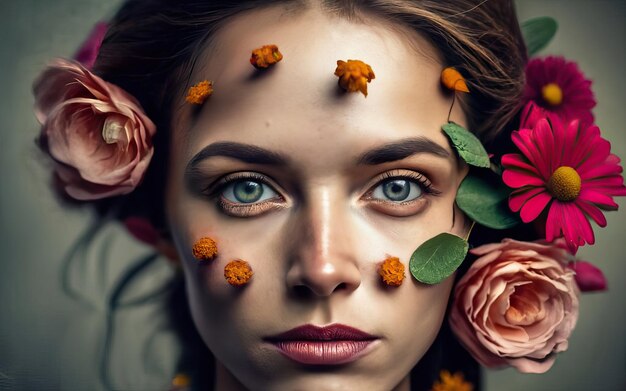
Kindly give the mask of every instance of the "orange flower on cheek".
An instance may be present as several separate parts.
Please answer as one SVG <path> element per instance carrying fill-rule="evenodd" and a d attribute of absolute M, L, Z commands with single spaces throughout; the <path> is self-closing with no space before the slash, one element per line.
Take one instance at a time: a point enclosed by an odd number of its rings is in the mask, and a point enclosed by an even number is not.
<path fill-rule="evenodd" d="M 397 257 L 389 257 L 379 266 L 379 274 L 382 278 L 383 282 L 388 285 L 396 287 L 401 285 L 405 277 L 405 266 L 401 263 Z"/>
<path fill-rule="evenodd" d="M 250 266 L 246 261 L 240 260 L 230 261 L 225 267 L 224 270 L 224 276 L 229 284 L 236 286 L 241 286 L 247 284 L 253 275 L 253 272 Z"/>
<path fill-rule="evenodd" d="M 218 251 L 216 242 L 212 239 L 208 237 L 203 237 L 196 242 L 193 246 L 192 251 L 194 257 L 199 260 L 208 260 L 212 259 L 217 255 Z"/>
<path fill-rule="evenodd" d="M 337 63 L 337 67 L 334 74 L 339 77 L 339 85 L 345 90 L 349 92 L 360 92 L 367 96 L 367 83 L 371 82 L 375 77 L 374 73 L 371 67 L 365 63 L 359 60 L 349 60 L 346 62 L 338 59 Z"/>

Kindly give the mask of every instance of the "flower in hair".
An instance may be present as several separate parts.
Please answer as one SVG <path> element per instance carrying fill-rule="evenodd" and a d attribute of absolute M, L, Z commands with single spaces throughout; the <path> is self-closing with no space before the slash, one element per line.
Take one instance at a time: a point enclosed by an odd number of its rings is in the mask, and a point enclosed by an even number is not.
<path fill-rule="evenodd" d="M 88 69 L 92 69 L 97 57 L 101 45 L 108 28 L 108 24 L 104 22 L 98 22 L 91 31 L 87 39 L 82 44 L 74 56 L 74 59 L 79 62 Z"/>
<path fill-rule="evenodd" d="M 440 378 L 433 385 L 430 391 L 473 391 L 473 385 L 469 382 L 465 380 L 463 374 L 460 372 L 456 372 L 453 374 L 447 370 L 442 370 L 440 373 Z"/>
<path fill-rule="evenodd" d="M 550 241 L 563 235 L 571 252 L 575 253 L 578 247 L 587 243 L 594 244 L 594 234 L 587 217 L 592 219 L 603 228 L 607 222 L 601 210 L 616 210 L 618 206 L 611 197 L 626 195 L 619 158 L 610 152 L 610 143 L 600 136 L 600 130 L 596 125 L 586 126 L 576 120 L 564 124 L 556 117 L 549 120 L 544 118 L 537 121 L 534 129 L 523 129 L 513 132 L 512 140 L 522 154 L 507 154 L 502 157 L 503 175 L 502 179 L 506 185 L 515 189 L 510 195 L 509 206 L 515 212 L 519 211 L 523 222 L 528 223 L 538 218 L 543 211 L 547 208 L 546 239 Z"/>
<path fill-rule="evenodd" d="M 337 63 L 337 67 L 334 74 L 339 77 L 339 82 L 340 87 L 349 92 L 360 92 L 367 96 L 367 83 L 372 82 L 370 81 L 376 77 L 371 67 L 367 64 L 359 60 L 349 60 L 346 62 L 338 59 Z"/>
<path fill-rule="evenodd" d="M 90 200 L 131 193 L 141 181 L 153 154 L 152 138 L 157 130 L 154 123 L 148 118 L 135 98 L 120 88 L 103 80 L 76 62 L 58 59 L 43 71 L 34 83 L 35 109 L 37 119 L 43 125 L 40 138 L 41 147 L 54 159 L 56 175 L 68 195 L 79 200 Z"/>
<path fill-rule="evenodd" d="M 530 59 L 526 67 L 526 88 L 524 94 L 525 101 L 533 101 L 543 110 L 557 115 L 565 122 L 575 119 L 579 119 L 583 125 L 591 125 L 594 121 L 592 110 L 596 103 L 591 87 L 591 81 L 585 78 L 578 68 L 577 64 L 566 60 L 562 57 L 549 56 L 545 58 Z"/>
<path fill-rule="evenodd" d="M 213 93 L 213 85 L 212 81 L 204 80 L 189 88 L 186 100 L 188 103 L 200 105 Z"/>
<path fill-rule="evenodd" d="M 472 254 L 479 256 L 456 286 L 449 320 L 453 331 L 476 360 L 487 367 L 497 367 L 509 365 L 524 373 L 544 373 L 554 364 L 556 354 L 567 349 L 569 337 L 577 321 L 579 308 L 579 291 L 574 281 L 574 272 L 565 266 L 570 256 L 565 249 L 553 244 L 526 242 L 505 239 L 500 243 L 487 244 L 471 250 Z"/>
<path fill-rule="evenodd" d="M 469 90 L 465 81 L 463 77 L 455 68 L 451 67 L 446 67 L 441 73 L 441 81 L 444 86 L 450 90 L 454 91 L 458 91 L 462 92 L 469 93 Z"/>
<path fill-rule="evenodd" d="M 260 69 L 265 69 L 272 65 L 276 64 L 283 59 L 283 56 L 276 45 L 272 44 L 270 45 L 265 45 L 259 48 L 253 50 L 250 58 L 250 62 L 255 68 Z"/>

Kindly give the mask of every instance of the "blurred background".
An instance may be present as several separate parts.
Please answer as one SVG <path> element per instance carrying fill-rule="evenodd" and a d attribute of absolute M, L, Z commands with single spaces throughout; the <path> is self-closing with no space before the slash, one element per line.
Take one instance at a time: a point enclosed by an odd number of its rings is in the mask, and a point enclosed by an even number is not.
<path fill-rule="evenodd" d="M 161 303 L 157 300 L 140 307 L 120 309 L 114 317 L 108 315 L 109 298 L 123 271 L 150 251 L 129 239 L 120 227 L 112 225 L 101 230 L 90 247 L 76 252 L 76 257 L 88 260 L 80 264 L 74 262 L 66 285 L 79 297 L 71 298 L 61 290 L 62 259 L 68 259 L 68 250 L 90 225 L 90 214 L 85 211 L 63 209 L 57 204 L 48 188 L 48 175 L 33 144 L 39 128 L 32 111 L 31 83 L 48 60 L 57 56 L 71 57 L 96 22 L 112 15 L 120 1 L 82 0 L 0 0 L 0 135 L 0 389 L 33 390 L 101 390 L 98 374 L 103 370 L 113 373 L 113 388 L 123 390 L 165 390 L 173 376 L 178 352 L 177 341 L 165 328 Z M 623 209 L 607 215 L 608 228 L 596 230 L 596 246 L 581 248 L 578 256 L 602 268 L 608 278 L 609 292 L 585 294 L 582 298 L 579 323 L 570 341 L 569 350 L 559 356 L 553 368 L 544 375 L 520 375 L 514 370 L 486 371 L 486 391 L 509 390 L 626 390 L 626 259 L 626 215 L 623 199 L 617 199 Z M 625 0 L 524 0 L 517 3 L 520 20 L 546 15 L 558 19 L 559 27 L 556 38 L 540 55 L 557 54 L 578 62 L 581 69 L 592 81 L 598 104 L 594 111 L 597 123 L 612 144 L 612 152 L 626 158 L 626 125 L 625 33 L 626 5 Z M 152 291 L 171 276 L 172 269 L 165 261 L 156 263 L 122 299 L 128 302 Z M 103 351 L 107 324 L 116 327 L 111 351 Z M 100 367 L 102 353 L 110 354 L 109 366 Z"/>

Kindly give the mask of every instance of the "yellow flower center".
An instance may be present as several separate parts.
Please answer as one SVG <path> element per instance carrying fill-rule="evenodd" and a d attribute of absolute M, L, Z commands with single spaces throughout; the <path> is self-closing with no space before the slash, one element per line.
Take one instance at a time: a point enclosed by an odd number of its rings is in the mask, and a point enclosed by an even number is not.
<path fill-rule="evenodd" d="M 542 97 L 545 102 L 552 106 L 557 106 L 561 104 L 563 99 L 563 94 L 561 88 L 555 83 L 549 83 L 542 87 Z"/>
<path fill-rule="evenodd" d="M 581 188 L 581 178 L 574 168 L 566 166 L 562 166 L 556 169 L 551 176 L 548 183 L 548 188 L 552 195 L 560 201 L 573 201 L 579 195 Z"/>

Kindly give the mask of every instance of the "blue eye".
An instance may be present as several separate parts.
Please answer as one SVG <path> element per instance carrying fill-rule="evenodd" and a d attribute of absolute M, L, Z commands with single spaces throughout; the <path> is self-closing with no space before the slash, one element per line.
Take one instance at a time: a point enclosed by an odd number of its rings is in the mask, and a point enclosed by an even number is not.
<path fill-rule="evenodd" d="M 259 181 L 253 180 L 238 180 L 230 183 L 223 189 L 222 196 L 227 200 L 233 203 L 251 204 L 271 199 L 277 196 L 277 193 L 269 186 Z"/>
<path fill-rule="evenodd" d="M 421 185 L 412 180 L 401 178 L 393 178 L 381 182 L 373 191 L 371 195 L 372 198 L 377 199 L 395 202 L 405 202 L 414 200 L 422 196 L 423 192 Z"/>

